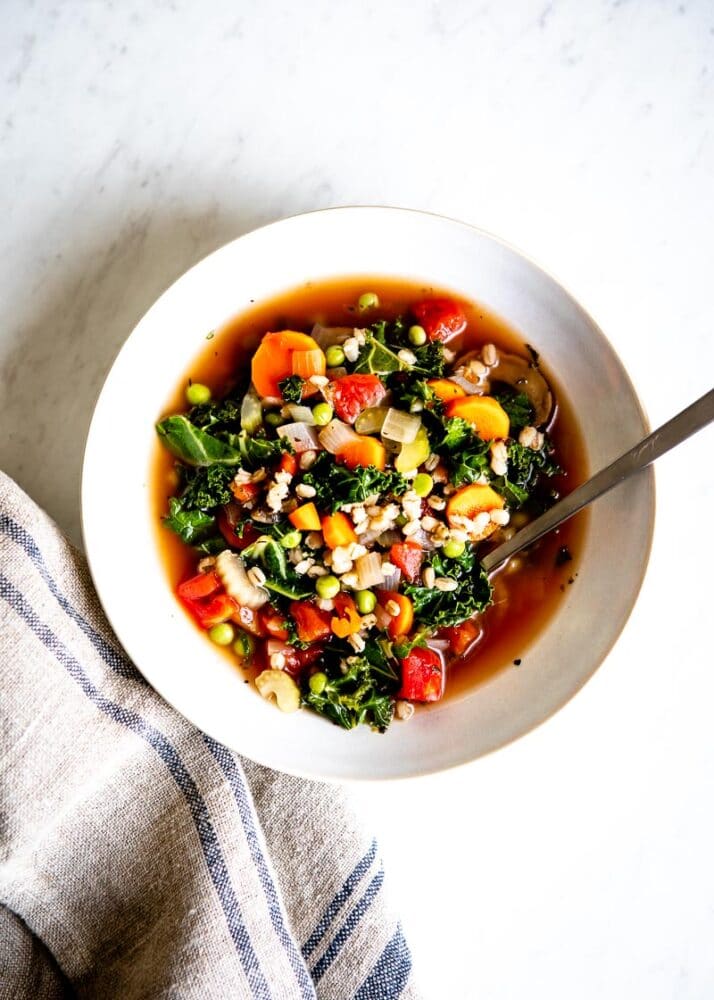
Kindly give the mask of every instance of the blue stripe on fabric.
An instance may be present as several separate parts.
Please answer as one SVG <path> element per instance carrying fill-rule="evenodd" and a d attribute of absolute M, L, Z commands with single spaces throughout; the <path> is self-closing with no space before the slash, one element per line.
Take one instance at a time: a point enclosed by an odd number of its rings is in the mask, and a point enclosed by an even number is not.
<path fill-rule="evenodd" d="M 355 994 L 353 1000 L 399 1000 L 406 985 L 412 968 L 411 954 L 399 924 L 395 933 L 388 943 L 374 967 Z"/>
<path fill-rule="evenodd" d="M 305 999 L 310 1000 L 315 997 L 314 987 L 291 936 L 284 925 L 276 891 L 260 849 L 246 793 L 232 755 L 225 748 L 204 736 L 209 748 L 231 784 L 254 862 L 259 870 L 259 876 L 268 900 L 270 916 L 277 934 L 284 946 Z M 86 620 L 74 607 L 62 593 L 51 575 L 35 539 L 22 527 L 5 514 L 0 513 L 0 531 L 22 547 L 33 563 L 53 596 L 61 608 L 89 639 L 106 664 L 118 674 L 145 683 L 144 678 L 130 661 L 118 653 Z M 213 751 L 212 744 L 223 752 L 236 774 L 235 783 L 231 778 L 219 757 Z"/>
<path fill-rule="evenodd" d="M 0 531 L 22 547 L 35 566 L 50 592 L 66 615 L 74 622 L 87 637 L 97 651 L 112 670 L 121 676 L 145 683 L 144 679 L 135 666 L 86 621 L 61 591 L 50 574 L 38 545 L 26 529 L 14 521 L 6 514 L 0 512 Z"/>
<path fill-rule="evenodd" d="M 369 884 L 364 894 L 349 914 L 332 941 L 320 959 L 312 969 L 313 981 L 318 982 L 336 958 L 345 943 L 356 927 L 362 917 L 372 903 L 384 880 L 384 871 L 380 869 Z"/>
<path fill-rule="evenodd" d="M 69 652 L 53 632 L 41 621 L 24 596 L 4 575 L 0 573 L 0 594 L 65 669 L 89 700 L 102 712 L 146 741 L 163 761 L 186 801 L 195 825 L 206 864 L 224 913 L 228 927 L 253 994 L 259 1000 L 269 1000 L 271 994 L 244 923 L 223 855 L 205 803 L 193 780 L 174 747 L 162 733 L 136 713 L 106 698 L 91 681 L 79 663 Z"/>
<path fill-rule="evenodd" d="M 306 967 L 285 924 L 277 890 L 262 850 L 254 820 L 247 790 L 234 755 L 224 746 L 205 734 L 202 734 L 205 744 L 223 772 L 233 793 L 254 864 L 268 905 L 268 909 L 273 927 L 286 952 L 304 1000 L 313 1000 L 316 996 L 313 984 Z"/>
<path fill-rule="evenodd" d="M 333 921 L 337 913 L 352 893 L 354 889 L 361 880 L 375 859 L 377 848 L 377 841 L 373 839 L 368 850 L 355 867 L 331 902 L 308 940 L 302 947 L 302 954 L 306 960 L 315 949 Z"/>

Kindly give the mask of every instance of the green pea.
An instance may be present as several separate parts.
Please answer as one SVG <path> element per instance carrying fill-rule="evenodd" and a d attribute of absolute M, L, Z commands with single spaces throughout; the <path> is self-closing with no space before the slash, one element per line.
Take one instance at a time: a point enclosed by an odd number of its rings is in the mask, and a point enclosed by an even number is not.
<path fill-rule="evenodd" d="M 420 473 L 413 479 L 412 487 L 419 497 L 424 498 L 428 496 L 431 492 L 434 484 L 432 476 L 426 473 Z"/>
<path fill-rule="evenodd" d="M 371 590 L 362 590 L 357 592 L 355 598 L 358 611 L 363 615 L 371 613 L 374 609 L 377 602 L 376 596 Z"/>
<path fill-rule="evenodd" d="M 235 635 L 235 630 L 233 626 L 230 622 L 223 622 L 213 626 L 209 631 L 209 638 L 218 645 L 223 646 L 228 646 L 234 641 Z"/>
<path fill-rule="evenodd" d="M 300 543 L 302 539 L 301 533 L 297 530 L 293 530 L 284 535 L 280 541 L 283 548 L 288 549 L 296 548 Z"/>
<path fill-rule="evenodd" d="M 366 311 L 378 307 L 380 303 L 377 295 L 372 292 L 365 292 L 358 298 L 358 308 L 362 311 Z"/>
<path fill-rule="evenodd" d="M 427 340 L 427 334 L 423 327 L 418 325 L 412 325 L 408 331 L 408 338 L 411 344 L 415 346 L 423 346 Z"/>
<path fill-rule="evenodd" d="M 395 523 L 398 527 L 403 527 L 407 522 L 407 518 L 405 514 L 401 513 L 396 516 Z"/>
<path fill-rule="evenodd" d="M 328 348 L 326 352 L 326 363 L 328 368 L 334 368 L 342 366 L 346 359 L 344 351 L 339 345 L 333 345 Z"/>
<path fill-rule="evenodd" d="M 463 541 L 449 540 L 443 547 L 442 551 L 445 557 L 455 559 L 460 557 L 465 552 L 465 544 Z"/>
<path fill-rule="evenodd" d="M 318 426 L 324 426 L 328 424 L 332 418 L 334 412 L 332 407 L 326 402 L 316 404 L 312 411 L 312 415 L 315 422 Z"/>
<path fill-rule="evenodd" d="M 254 651 L 255 644 L 253 638 L 246 632 L 238 630 L 237 635 L 233 644 L 233 650 L 237 657 L 242 660 L 250 660 Z"/>
<path fill-rule="evenodd" d="M 340 592 L 340 581 L 333 575 L 326 575 L 317 578 L 315 585 L 315 589 L 318 596 L 322 599 L 332 599 Z"/>
<path fill-rule="evenodd" d="M 279 411 L 270 411 L 264 415 L 264 421 L 270 426 L 274 427 L 281 426 L 283 422 L 283 419 Z"/>
<path fill-rule="evenodd" d="M 316 672 L 310 676 L 308 683 L 311 692 L 317 695 L 321 694 L 324 690 L 328 682 L 327 675 L 323 672 Z"/>
<path fill-rule="evenodd" d="M 187 387 L 185 395 L 188 402 L 192 406 L 205 404 L 209 402 L 211 398 L 211 390 L 205 385 L 198 383 L 192 383 Z"/>

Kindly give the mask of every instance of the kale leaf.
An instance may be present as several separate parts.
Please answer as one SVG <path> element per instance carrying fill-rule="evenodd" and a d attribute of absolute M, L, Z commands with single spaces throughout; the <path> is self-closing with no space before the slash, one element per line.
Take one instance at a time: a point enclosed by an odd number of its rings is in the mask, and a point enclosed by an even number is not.
<path fill-rule="evenodd" d="M 429 559 L 427 564 L 434 569 L 437 578 L 448 577 L 457 581 L 456 590 L 447 592 L 414 584 L 408 584 L 403 591 L 413 602 L 415 620 L 433 629 L 460 624 L 472 617 L 475 612 L 483 611 L 491 601 L 492 589 L 487 576 L 478 562 L 473 546 L 467 546 L 462 556 L 456 559 L 446 559 L 438 549 Z"/>
<path fill-rule="evenodd" d="M 444 372 L 445 363 L 444 354 L 444 346 L 439 342 L 434 341 L 416 349 L 412 348 L 416 358 L 416 363 L 413 367 L 431 377 L 440 377 Z"/>
<path fill-rule="evenodd" d="M 164 445 L 177 457 L 187 464 L 193 466 L 208 466 L 214 463 L 237 465 L 241 462 L 241 452 L 229 442 L 221 439 L 196 426 L 184 415 L 173 415 L 156 424 L 156 429 Z"/>
<path fill-rule="evenodd" d="M 352 729 L 364 722 L 383 733 L 392 721 L 393 705 L 391 696 L 378 681 L 371 663 L 366 657 L 350 656 L 347 662 L 347 669 L 344 674 L 338 665 L 329 669 L 327 685 L 319 694 L 312 692 L 306 684 L 303 693 L 303 701 L 308 707 L 345 729 Z"/>
<path fill-rule="evenodd" d="M 444 421 L 443 425 L 444 429 L 443 437 L 437 445 L 437 450 L 444 450 L 452 452 L 470 444 L 476 436 L 471 425 L 461 417 L 453 417 Z"/>
<path fill-rule="evenodd" d="M 183 486 L 180 496 L 182 507 L 187 510 L 199 510 L 208 511 L 228 503 L 232 498 L 230 487 L 234 472 L 232 467 L 219 464 L 195 468 L 177 464 L 181 477 Z"/>
<path fill-rule="evenodd" d="M 535 411 L 526 393 L 512 393 L 499 393 L 494 396 L 509 417 L 511 435 L 525 427 L 533 423 Z"/>
<path fill-rule="evenodd" d="M 314 501 L 317 507 L 335 512 L 344 504 L 364 502 L 367 497 L 376 494 L 383 496 L 391 495 L 400 496 L 408 489 L 409 481 L 397 471 L 382 472 L 373 467 L 357 467 L 353 471 L 335 463 L 333 456 L 326 452 L 321 452 L 311 467 L 303 476 L 303 482 L 316 490 Z"/>
<path fill-rule="evenodd" d="M 305 381 L 298 375 L 291 375 L 278 383 L 283 398 L 285 402 L 298 404 L 301 402 Z"/>
<path fill-rule="evenodd" d="M 211 554 L 221 550 L 225 545 L 222 536 L 217 532 L 216 519 L 205 511 L 193 509 L 185 509 L 180 498 L 172 497 L 169 503 L 169 513 L 163 520 L 164 525 L 177 534 L 185 543 L 193 546 L 202 552 Z"/>
<path fill-rule="evenodd" d="M 264 536 L 243 550 L 242 556 L 245 560 L 255 563 L 259 563 L 266 577 L 263 586 L 278 596 L 294 600 L 298 600 L 313 594 L 313 590 L 306 580 L 296 573 L 287 559 L 285 550 L 277 540 Z"/>
<path fill-rule="evenodd" d="M 244 466 L 249 469 L 258 468 L 270 463 L 277 458 L 284 452 L 292 453 L 293 447 L 287 439 L 279 437 L 273 439 L 257 436 L 250 436 L 245 431 L 233 437 Z"/>
<path fill-rule="evenodd" d="M 232 433 L 240 426 L 240 417 L 241 401 L 229 396 L 223 399 L 209 402 L 192 407 L 186 417 L 192 425 L 203 430 L 209 430 L 213 433 L 224 432 Z"/>

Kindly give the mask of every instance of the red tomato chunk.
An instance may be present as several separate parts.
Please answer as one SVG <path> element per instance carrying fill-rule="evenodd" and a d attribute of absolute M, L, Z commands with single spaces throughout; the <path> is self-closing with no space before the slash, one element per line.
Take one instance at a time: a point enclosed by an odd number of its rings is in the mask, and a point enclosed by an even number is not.
<path fill-rule="evenodd" d="M 424 329 L 429 340 L 443 342 L 463 332 L 467 324 L 466 316 L 461 309 L 453 300 L 436 298 L 422 301 L 413 307 L 413 311 L 419 323 Z"/>
<path fill-rule="evenodd" d="M 444 694 L 444 666 L 438 653 L 434 650 L 427 648 L 415 647 L 402 662 L 402 685 L 397 697 L 411 701 L 426 702 L 439 700 Z"/>
<path fill-rule="evenodd" d="M 419 574 L 423 557 L 423 553 L 421 548 L 417 543 L 408 541 L 403 543 L 396 543 L 391 546 L 389 559 L 392 564 L 399 568 L 402 573 L 410 582 L 414 582 L 417 578 Z"/>
<path fill-rule="evenodd" d="M 335 412 L 339 418 L 348 423 L 353 423 L 364 409 L 379 405 L 387 391 L 377 375 L 366 375 L 349 375 L 336 379 L 333 384 L 333 405 Z"/>
<path fill-rule="evenodd" d="M 290 604 L 290 611 L 295 623 L 298 637 L 302 642 L 311 643 L 328 638 L 331 632 L 330 623 L 331 614 L 318 608 L 312 603 L 308 601 L 295 601 Z"/>

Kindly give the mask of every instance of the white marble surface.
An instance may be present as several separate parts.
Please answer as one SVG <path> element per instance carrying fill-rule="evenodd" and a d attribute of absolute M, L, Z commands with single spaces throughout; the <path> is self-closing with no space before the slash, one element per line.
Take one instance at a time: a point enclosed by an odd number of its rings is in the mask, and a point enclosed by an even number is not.
<path fill-rule="evenodd" d="M 3 211 L 0 232 L 0 463 L 77 538 L 80 457 L 92 405 L 113 356 L 133 325 L 164 287 L 205 253 L 255 225 L 303 210 L 344 203 L 394 204 L 433 210 L 479 224 L 519 245 L 560 277 L 595 315 L 627 364 L 653 423 L 660 423 L 713 384 L 711 263 L 714 256 L 714 10 L 710 2 L 565 0 L 404 3 L 157 2 L 5 1 L 0 46 L 0 170 Z M 711 430 L 659 463 L 657 528 L 650 569 L 639 603 L 618 646 L 588 687 L 549 724 L 511 748 L 455 773 L 399 785 L 354 791 L 367 820 L 375 825 L 428 998 L 670 999 L 714 996 L 714 774 L 711 540 Z M 121 478 L 121 434 L 117 427 L 117 476 Z"/>

